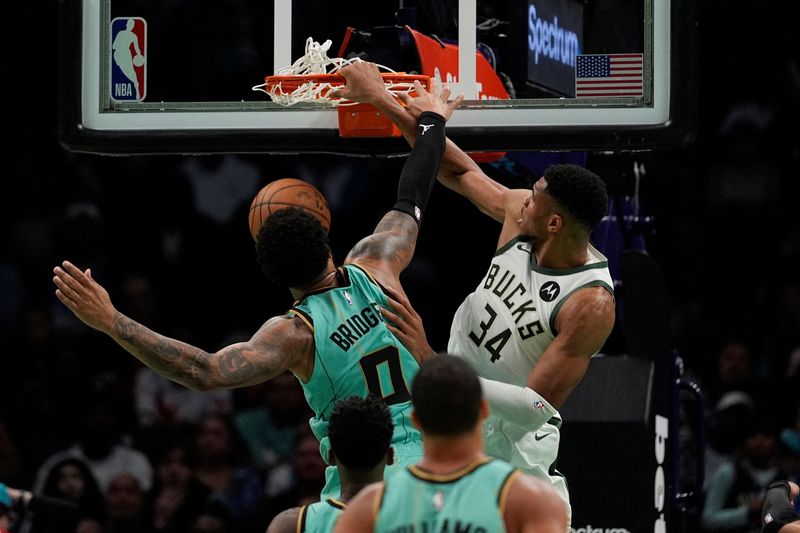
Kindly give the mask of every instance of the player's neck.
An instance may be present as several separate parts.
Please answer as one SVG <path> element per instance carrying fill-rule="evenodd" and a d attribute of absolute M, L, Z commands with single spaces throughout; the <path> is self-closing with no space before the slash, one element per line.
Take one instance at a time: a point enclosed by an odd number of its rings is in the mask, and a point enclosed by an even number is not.
<path fill-rule="evenodd" d="M 340 465 L 337 467 L 339 472 L 341 487 L 339 500 L 346 503 L 358 493 L 362 489 L 368 485 L 383 480 L 386 461 L 382 461 L 370 470 L 356 470 L 347 468 Z"/>
<path fill-rule="evenodd" d="M 320 290 L 337 286 L 338 282 L 337 269 L 330 258 L 322 274 L 308 285 L 300 289 L 294 288 L 290 288 L 290 291 L 294 299 L 300 299 L 305 295 Z"/>
<path fill-rule="evenodd" d="M 468 434 L 451 437 L 431 435 L 425 435 L 423 440 L 424 452 L 424 458 L 418 463 L 419 467 L 433 473 L 440 474 L 448 474 L 459 470 L 485 456 L 483 443 L 482 432 L 473 432 Z"/>
<path fill-rule="evenodd" d="M 574 268 L 585 265 L 589 261 L 588 246 L 588 240 L 580 237 L 575 238 L 566 236 L 559 238 L 552 238 L 548 240 L 539 242 L 535 247 L 536 265 L 543 268 L 559 269 Z"/>

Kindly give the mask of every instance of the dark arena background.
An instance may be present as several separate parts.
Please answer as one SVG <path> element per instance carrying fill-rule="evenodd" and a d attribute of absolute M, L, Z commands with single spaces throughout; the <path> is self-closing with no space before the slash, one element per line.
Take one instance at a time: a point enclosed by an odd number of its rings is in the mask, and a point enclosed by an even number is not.
<path fill-rule="evenodd" d="M 105 336 L 81 324 L 55 297 L 51 269 L 66 258 L 104 284 L 118 310 L 159 332 L 209 350 L 246 339 L 270 317 L 284 313 L 293 303 L 288 291 L 270 285 L 259 271 L 247 222 L 249 202 L 261 187 L 279 178 L 294 177 L 314 184 L 331 206 L 330 246 L 339 262 L 394 202 L 403 158 L 327 153 L 258 153 L 252 148 L 211 153 L 207 146 L 182 153 L 100 155 L 65 145 L 60 122 L 71 88 L 59 42 L 75 18 L 52 3 L 21 2 L 10 19 L 14 46 L 6 49 L 6 143 L 9 162 L 0 185 L 0 483 L 41 493 L 48 487 L 44 480 L 62 452 L 80 446 L 93 451 L 112 443 L 130 462 L 131 474 L 99 483 L 94 511 L 107 532 L 154 531 L 168 499 L 159 489 L 164 469 L 179 459 L 163 450 L 181 450 L 191 471 L 225 466 L 238 481 L 215 505 L 200 500 L 182 507 L 184 531 L 263 532 L 274 514 L 318 495 L 322 466 L 299 385 L 288 376 L 252 388 L 196 394 L 157 376 Z M 625 132 L 619 151 L 607 137 L 597 149 L 573 150 L 515 143 L 502 159 L 482 164 L 487 174 L 508 187 L 527 188 L 550 163 L 578 162 L 606 179 L 612 200 L 608 218 L 594 236 L 616 279 L 617 323 L 609 340 L 564 408 L 559 468 L 570 482 L 575 533 L 744 531 L 761 502 L 758 488 L 728 487 L 717 473 L 728 462 L 757 478 L 800 479 L 800 139 L 800 43 L 795 2 L 699 1 L 689 55 L 696 64 L 689 79 L 671 80 L 690 89 L 685 141 L 664 147 L 636 146 Z M 412 264 L 402 275 L 404 287 L 424 322 L 431 346 L 444 350 L 454 310 L 483 277 L 501 228 L 462 198 L 439 185 L 433 191 Z M 429 4 L 421 1 L 415 18 L 422 29 L 452 30 Z M 220 39 L 237 39 L 239 19 L 228 15 L 208 27 Z M 178 33 L 172 51 L 176 64 L 198 36 L 186 31 Z M 312 9 L 304 16 L 311 35 L 324 33 L 325 17 Z M 525 85 L 522 97 L 553 97 L 548 88 Z M 586 0 L 585 7 L 607 15 L 613 2 Z M 217 61 L 247 63 L 233 49 Z M 339 5 L 337 18 L 352 10 L 358 25 L 358 6 Z M 20 515 L 17 530 L 41 531 Z M 741 522 L 724 513 L 737 508 Z M 714 505 L 726 493 L 724 508 Z"/>

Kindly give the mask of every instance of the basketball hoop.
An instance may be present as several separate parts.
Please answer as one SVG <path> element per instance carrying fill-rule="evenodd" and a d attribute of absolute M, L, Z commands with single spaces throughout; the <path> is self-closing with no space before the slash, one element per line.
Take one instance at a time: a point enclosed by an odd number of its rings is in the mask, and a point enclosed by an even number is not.
<path fill-rule="evenodd" d="M 292 66 L 281 69 L 275 74 L 264 78 L 265 82 L 252 88 L 255 91 L 260 91 L 269 95 L 273 102 L 285 106 L 290 106 L 300 103 L 314 104 L 338 108 L 339 129 L 341 137 L 397 137 L 401 135 L 399 128 L 387 117 L 372 105 L 355 102 L 329 95 L 332 90 L 346 85 L 346 79 L 338 72 L 341 68 L 362 59 L 328 58 L 326 53 L 331 44 L 330 39 L 321 45 L 309 37 L 306 42 L 306 54 L 295 62 Z M 397 72 L 378 64 L 379 69 L 389 71 L 381 73 L 386 89 L 396 97 L 400 94 L 414 94 L 414 82 L 418 81 L 425 88 L 430 88 L 430 77 Z"/>

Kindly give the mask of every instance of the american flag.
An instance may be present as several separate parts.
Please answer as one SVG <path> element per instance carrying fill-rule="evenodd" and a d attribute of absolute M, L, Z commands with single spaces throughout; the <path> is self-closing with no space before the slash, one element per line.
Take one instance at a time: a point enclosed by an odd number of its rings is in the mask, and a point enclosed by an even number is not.
<path fill-rule="evenodd" d="M 603 55 L 576 55 L 576 97 L 596 97 L 600 96 L 617 97 L 638 97 L 643 96 L 643 54 L 605 54 Z"/>

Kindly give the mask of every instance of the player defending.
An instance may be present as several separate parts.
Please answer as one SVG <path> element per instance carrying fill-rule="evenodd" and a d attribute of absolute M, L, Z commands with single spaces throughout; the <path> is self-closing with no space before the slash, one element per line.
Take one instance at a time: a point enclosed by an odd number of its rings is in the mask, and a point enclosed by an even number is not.
<path fill-rule="evenodd" d="M 589 243 L 591 231 L 606 213 L 608 200 L 605 185 L 595 174 L 575 165 L 553 165 L 527 190 L 511 190 L 491 180 L 470 157 L 449 140 L 437 178 L 449 188 L 468 198 L 483 212 L 502 224 L 495 255 L 485 277 L 458 309 L 452 323 L 447 352 L 468 359 L 479 374 L 493 413 L 486 425 L 486 452 L 551 483 L 569 504 L 565 478 L 554 469 L 560 437 L 561 418 L 557 411 L 586 372 L 591 356 L 598 352 L 611 332 L 616 318 L 612 284 L 606 258 Z M 348 85 L 339 93 L 353 100 L 371 103 L 391 117 L 412 145 L 420 140 L 413 128 L 420 110 L 414 98 L 406 97 L 404 108 L 383 87 L 375 64 L 359 63 L 342 69 Z M 433 353 L 424 336 L 421 321 L 402 294 L 397 295 L 401 305 L 392 305 L 396 313 L 384 313 L 395 325 L 390 329 L 421 359 Z"/>
<path fill-rule="evenodd" d="M 567 530 L 567 513 L 556 492 L 546 483 L 526 475 L 503 461 L 487 457 L 483 451 L 483 433 L 481 427 L 488 414 L 488 405 L 482 397 L 480 381 L 471 366 L 460 358 L 445 355 L 431 359 L 422 365 L 412 383 L 413 421 L 422 430 L 425 455 L 418 464 L 406 467 L 384 481 L 367 487 L 350 504 L 337 523 L 336 533 L 384 532 L 413 531 L 420 532 L 459 531 L 563 533 Z"/>
<path fill-rule="evenodd" d="M 331 447 L 329 463 L 336 465 L 341 482 L 341 493 L 338 499 L 331 498 L 305 506 L 288 509 L 275 517 L 268 528 L 266 533 L 330 533 L 347 503 L 363 488 L 369 484 L 382 480 L 385 466 L 392 461 L 392 451 L 389 446 L 393 428 L 393 424 L 385 403 L 374 395 L 366 398 L 352 397 L 337 402 L 330 416 L 329 435 Z"/>
<path fill-rule="evenodd" d="M 409 420 L 411 408 L 407 383 L 419 368 L 415 359 L 390 331 L 377 308 L 388 303 L 382 287 L 403 294 L 399 276 L 412 260 L 421 219 L 445 148 L 445 123 L 462 98 L 448 103 L 449 91 L 434 86 L 431 93 L 421 89 L 419 105 L 423 110 L 417 123 L 425 131 L 405 162 L 399 181 L 397 203 L 384 216 L 372 234 L 355 245 L 339 268 L 334 264 L 324 229 L 315 217 L 297 208 L 283 208 L 268 218 L 259 233 L 256 245 L 258 261 L 265 274 L 277 283 L 290 288 L 297 302 L 287 314 L 270 318 L 248 341 L 230 345 L 214 353 L 159 334 L 117 311 L 105 289 L 93 279 L 90 269 L 82 270 L 66 260 L 53 270 L 57 297 L 82 321 L 107 335 L 153 370 L 174 381 L 197 391 L 252 386 L 290 370 L 300 381 L 314 415 L 309 424 L 320 442 L 321 457 L 328 460 L 328 421 L 336 399 L 377 393 L 388 404 L 395 426 L 392 443 L 397 464 L 416 462 L 422 452 L 419 435 Z M 322 498 L 340 495 L 335 467 L 328 467 Z M 385 367 L 389 370 L 387 378 L 380 370 Z M 382 390 L 393 391 L 383 398 Z"/>

